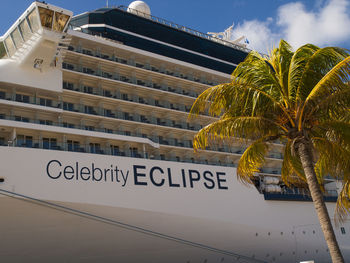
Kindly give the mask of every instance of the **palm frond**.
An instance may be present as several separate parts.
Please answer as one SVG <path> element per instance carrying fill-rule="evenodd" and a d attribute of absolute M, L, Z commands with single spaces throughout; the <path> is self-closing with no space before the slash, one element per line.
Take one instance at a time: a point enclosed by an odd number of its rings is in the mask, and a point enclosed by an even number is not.
<path fill-rule="evenodd" d="M 330 71 L 321 78 L 313 88 L 305 99 L 300 115 L 299 127 L 301 126 L 303 113 L 306 107 L 312 107 L 318 104 L 319 101 L 335 92 L 349 89 L 348 83 L 350 82 L 350 56 L 346 58 L 339 57 L 339 63 L 330 69 Z"/>
<path fill-rule="evenodd" d="M 281 88 L 283 96 L 285 101 L 287 101 L 289 96 L 288 84 L 289 66 L 290 68 L 291 59 L 293 55 L 292 48 L 286 41 L 282 40 L 281 40 L 278 48 L 273 49 L 268 60 L 270 62 L 276 73 L 276 75 L 279 81 L 279 85 Z"/>
<path fill-rule="evenodd" d="M 258 173 L 265 162 L 265 157 L 269 149 L 269 144 L 266 142 L 264 137 L 251 143 L 246 149 L 242 155 L 238 163 L 237 170 L 237 176 L 240 181 L 244 183 L 251 184 L 253 183 L 252 178 Z"/>
<path fill-rule="evenodd" d="M 350 180 L 348 179 L 343 181 L 343 186 L 341 191 L 338 195 L 337 204 L 336 203 L 335 219 L 336 225 L 338 225 L 343 222 L 344 222 L 350 209 Z M 343 177 L 345 178 L 349 178 L 350 174 L 348 173 Z"/>
<path fill-rule="evenodd" d="M 274 137 L 278 136 L 280 129 L 277 123 L 275 123 L 269 119 L 261 117 L 251 117 L 247 116 L 231 117 L 227 117 L 223 116 L 223 118 L 204 127 L 195 135 L 193 145 L 194 149 L 198 149 L 200 148 L 205 149 L 205 147 L 209 145 L 209 142 L 218 138 L 223 139 L 233 137 L 231 138 L 236 138 L 242 142 L 246 143 L 250 140 L 255 140 L 258 138 L 269 136 Z"/>
<path fill-rule="evenodd" d="M 284 150 L 284 157 L 282 165 L 281 174 L 281 178 L 284 183 L 289 187 L 298 186 L 302 185 L 305 186 L 306 182 L 306 180 L 302 165 L 298 156 L 297 157 L 292 148 L 293 144 L 291 140 L 287 140 Z"/>
<path fill-rule="evenodd" d="M 344 49 L 333 47 L 324 47 L 326 48 L 319 49 L 309 58 L 305 66 L 305 69 L 299 84 L 297 91 L 297 98 L 299 102 L 304 101 L 310 95 L 311 91 L 315 89 L 318 84 L 332 69 L 334 67 L 342 61 L 348 56 L 346 50 Z"/>
<path fill-rule="evenodd" d="M 288 78 L 288 88 L 289 100 L 293 103 L 297 102 L 296 92 L 297 94 L 297 89 L 300 85 L 300 81 L 304 73 L 306 64 L 312 55 L 319 49 L 317 46 L 310 44 L 306 44 L 297 49 L 294 53 L 291 59 Z"/>
<path fill-rule="evenodd" d="M 323 178 L 324 176 L 328 176 L 332 177 L 336 179 L 342 179 L 344 172 L 350 170 L 350 161 L 349 157 L 350 155 L 350 151 L 335 142 L 330 141 L 326 138 L 316 137 L 312 137 L 313 144 L 318 154 L 318 159 L 315 165 L 315 171 L 319 178 Z"/>

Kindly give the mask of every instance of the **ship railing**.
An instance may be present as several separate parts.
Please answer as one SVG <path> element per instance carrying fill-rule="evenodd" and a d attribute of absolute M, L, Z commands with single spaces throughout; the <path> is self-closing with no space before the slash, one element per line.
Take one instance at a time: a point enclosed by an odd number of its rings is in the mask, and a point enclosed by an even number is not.
<path fill-rule="evenodd" d="M 122 5 L 117 7 L 118 9 L 123 11 L 126 12 L 138 15 L 144 18 L 152 20 L 152 21 L 172 28 L 191 34 L 195 36 L 221 44 L 244 52 L 249 53 L 251 50 L 242 46 L 224 40 L 210 35 L 178 24 L 167 20 L 162 18 L 157 17 L 149 14 L 144 13 L 140 11 Z"/>
<path fill-rule="evenodd" d="M 6 142 L 3 137 L 0 137 L 0 146 L 17 147 L 21 147 L 28 148 L 49 150 L 64 151 L 82 153 L 86 153 L 108 155 L 137 158 L 160 160 L 171 161 L 176 162 L 191 163 L 223 166 L 232 167 L 232 166 L 228 161 L 227 163 L 220 161 L 201 159 L 196 159 L 188 157 L 168 156 L 161 154 L 146 152 L 137 151 L 124 148 L 114 145 L 112 143 L 108 146 L 104 146 L 98 143 L 83 143 L 71 140 L 61 141 L 54 137 L 50 137 L 44 138 L 40 140 L 33 139 L 33 136 L 17 135 L 17 137 L 15 140 Z"/>
<path fill-rule="evenodd" d="M 151 115 L 133 114 L 129 112 L 101 107 L 96 107 L 84 104 L 77 104 L 63 101 L 34 97 L 18 93 L 12 94 L 0 91 L 0 99 L 14 101 L 46 107 L 61 109 L 68 111 L 116 119 L 135 122 L 168 127 L 172 128 L 192 130 L 199 130 L 202 126 L 199 124 L 192 124 L 192 126 L 188 123 L 182 122 L 177 120 L 173 120 L 165 118 L 156 118 Z M 102 128 L 72 124 L 62 121 L 57 123 L 51 120 L 40 119 L 34 120 L 26 117 L 10 115 L 0 114 L 0 119 L 7 119 L 26 122 L 30 122 L 39 124 L 59 126 L 63 127 L 97 131 L 125 135 L 129 135 L 139 137 L 144 137 L 144 135 L 137 133 L 133 133 L 126 131 L 118 131 L 106 128 Z M 164 139 L 146 137 L 154 142 L 166 145 L 189 148 L 192 148 L 192 140 L 181 140 L 173 138 Z M 228 147 L 218 145 L 217 147 L 208 147 L 207 150 L 231 153 L 239 155 L 243 154 L 244 148 Z M 280 171 L 274 169 L 272 173 L 280 174 Z"/>
<path fill-rule="evenodd" d="M 171 70 L 164 68 L 161 69 L 154 66 L 148 65 L 144 65 L 140 63 L 131 61 L 121 58 L 119 58 L 115 56 L 102 55 L 97 53 L 95 53 L 89 50 L 90 52 L 85 51 L 84 49 L 82 50 L 77 49 L 72 46 L 69 46 L 68 49 L 69 51 L 73 51 L 77 53 L 83 53 L 81 54 L 87 55 L 98 58 L 103 59 L 107 61 L 118 62 L 116 63 L 124 64 L 146 70 L 156 72 L 160 74 L 171 76 L 175 78 L 180 78 L 186 80 L 191 81 L 202 84 L 212 86 L 219 84 L 218 82 L 202 80 L 202 79 L 194 77 L 189 75 L 185 75 L 181 73 L 171 71 Z M 193 95 L 193 97 L 197 97 L 198 93 L 197 95 Z M 89 30 L 85 30 L 86 32 Z M 176 93 L 176 88 L 175 91 Z M 182 93 L 181 91 L 180 94 Z"/>
<path fill-rule="evenodd" d="M 171 146 L 181 147 L 184 149 L 191 149 L 193 148 L 191 140 L 182 140 L 171 138 L 162 138 L 158 136 L 146 136 L 137 132 L 127 131 L 119 131 L 107 128 L 100 128 L 92 126 L 80 125 L 64 122 L 55 122 L 51 120 L 35 120 L 27 117 L 10 115 L 0 114 L 0 119 L 4 119 L 9 120 L 27 123 L 32 123 L 36 124 L 54 126 L 66 128 L 77 129 L 98 132 L 128 136 L 134 137 L 147 138 L 153 142 L 158 143 L 162 145 Z M 193 158 L 181 157 L 181 162 L 195 163 L 215 165 L 234 167 L 236 167 L 236 164 L 232 163 L 232 160 L 228 159 L 224 161 L 220 160 L 209 160 L 205 159 L 198 161 L 194 161 Z M 23 143 L 15 145 L 20 147 L 41 148 L 45 146 L 38 147 L 41 144 L 32 144 Z M 229 148 L 225 148 L 208 148 L 207 150 L 213 151 L 217 151 L 227 153 L 232 153 Z M 175 157 L 165 159 L 160 156 L 155 156 L 154 159 L 174 161 L 180 161 Z M 61 145 L 57 144 L 59 147 L 53 148 L 56 150 L 62 150 L 64 149 Z M 4 142 L 0 144 L 1 145 L 7 145 L 9 144 Z M 77 149 L 74 151 L 82 151 L 81 149 Z M 105 154 L 100 152 L 91 152 L 96 153 Z M 106 153 L 108 151 L 103 151 Z"/>
<path fill-rule="evenodd" d="M 295 187 L 291 188 L 282 186 L 281 189 L 281 191 L 277 193 L 281 195 L 295 195 L 311 197 L 309 190 L 305 188 L 301 188 Z M 323 195 L 327 197 L 336 197 L 338 196 L 338 192 L 335 190 L 328 190 L 324 192 L 323 191 Z M 264 192 L 263 190 L 262 192 Z M 274 193 L 273 191 L 272 193 Z"/>

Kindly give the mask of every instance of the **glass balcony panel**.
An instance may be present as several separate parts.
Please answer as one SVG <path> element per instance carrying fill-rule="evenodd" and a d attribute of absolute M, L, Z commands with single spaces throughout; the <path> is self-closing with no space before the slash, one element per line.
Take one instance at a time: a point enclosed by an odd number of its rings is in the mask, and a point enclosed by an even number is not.
<path fill-rule="evenodd" d="M 23 43 L 23 39 L 22 39 L 19 29 L 17 28 L 19 27 L 15 28 L 11 34 L 12 38 L 14 41 L 15 46 L 18 48 L 20 48 L 21 47 Z"/>
<path fill-rule="evenodd" d="M 53 27 L 53 30 L 60 32 L 62 32 L 64 29 L 69 19 L 69 16 L 64 14 L 62 14 L 55 12 Z"/>
<path fill-rule="evenodd" d="M 22 21 L 19 25 L 19 29 L 21 33 L 24 40 L 25 41 L 29 40 L 32 34 L 32 33 L 28 24 L 27 20 L 26 19 Z"/>
<path fill-rule="evenodd" d="M 40 26 L 38 19 L 37 13 L 36 10 L 37 9 L 33 9 L 30 13 L 27 18 L 28 20 L 29 25 L 31 28 L 33 32 L 35 32 L 39 30 Z"/>
<path fill-rule="evenodd" d="M 44 28 L 45 27 L 49 29 L 52 29 L 52 25 L 53 19 L 54 11 L 45 8 L 39 7 L 38 6 L 40 17 L 41 24 Z"/>
<path fill-rule="evenodd" d="M 16 49 L 11 38 L 11 36 L 8 36 L 5 40 L 5 44 L 7 48 L 9 55 L 10 56 L 11 56 L 15 53 Z"/>

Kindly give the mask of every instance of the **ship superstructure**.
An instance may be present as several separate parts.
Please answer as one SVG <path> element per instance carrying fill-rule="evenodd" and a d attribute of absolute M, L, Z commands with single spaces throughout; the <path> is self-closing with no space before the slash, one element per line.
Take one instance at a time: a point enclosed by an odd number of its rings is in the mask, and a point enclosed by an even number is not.
<path fill-rule="evenodd" d="M 312 214 L 312 203 L 295 203 L 310 199 L 303 189 L 289 189 L 281 184 L 282 144 L 277 141 L 271 145 L 271 151 L 256 187 L 244 189 L 235 179 L 235 167 L 245 148 L 233 139 L 223 144 L 218 142 L 194 154 L 192 143 L 194 133 L 215 119 L 205 114 L 200 115 L 192 121 L 188 121 L 188 113 L 196 97 L 208 87 L 230 81 L 230 74 L 238 63 L 243 60 L 249 51 L 243 47 L 187 28 L 153 16 L 143 3 L 132 4 L 128 7 L 104 8 L 72 17 L 72 12 L 45 3 L 34 2 L 0 40 L 0 139 L 2 159 L 5 163 L 1 171 L 1 192 L 8 197 L 0 198 L 4 205 L 16 207 L 13 214 L 22 214 L 36 221 L 38 215 L 46 218 L 55 215 L 50 229 L 43 230 L 37 226 L 43 236 L 39 240 L 52 240 L 48 237 L 54 233 L 63 244 L 72 236 L 58 236 L 60 231 L 73 231 L 81 223 L 81 230 L 76 233 L 78 251 L 71 251 L 64 259 L 95 260 L 116 260 L 109 242 L 117 242 L 120 246 L 117 253 L 124 261 L 164 262 L 165 258 L 173 257 L 174 262 L 187 262 L 200 259 L 205 262 L 291 262 L 304 259 L 323 258 L 327 253 L 322 237 L 317 237 L 318 243 L 310 249 L 308 245 L 316 236 L 321 234 L 315 215 L 304 215 L 298 219 L 297 210 Z M 336 201 L 336 182 L 329 182 L 327 200 Z M 350 230 L 343 227 L 338 233 L 348 245 L 350 240 L 345 236 Z M 279 216 L 285 219 L 292 214 L 292 228 L 287 221 L 275 226 Z M 101 245 L 94 251 L 85 251 L 96 244 L 87 237 L 91 234 Z M 49 246 L 43 257 L 59 256 Z M 240 198 L 257 207 L 248 212 Z M 258 224 L 255 215 L 263 216 L 267 210 L 271 213 Z M 251 242 L 265 242 L 265 246 L 250 248 Z M 17 258 L 12 252 L 3 252 L 0 247 L 0 255 Z M 33 244 L 31 257 L 34 261 L 36 248 Z M 136 255 L 131 253 L 133 246 L 140 252 Z M 15 232 L 10 229 L 5 233 L 10 236 Z M 38 204 L 51 207 L 38 209 Z M 61 244 L 59 249 L 67 249 L 67 245 Z M 107 240 L 100 241 L 102 232 Z M 11 251 L 10 243 L 3 247 Z M 33 202 L 28 205 L 22 199 Z M 273 247 L 276 242 L 282 247 Z"/>

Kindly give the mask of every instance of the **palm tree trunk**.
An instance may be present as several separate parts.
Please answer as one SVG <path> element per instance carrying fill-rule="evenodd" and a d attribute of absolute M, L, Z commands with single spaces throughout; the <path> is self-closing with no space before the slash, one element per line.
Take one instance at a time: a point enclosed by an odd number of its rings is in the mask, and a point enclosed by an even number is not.
<path fill-rule="evenodd" d="M 309 142 L 305 139 L 301 139 L 297 147 L 300 158 L 306 177 L 309 189 L 319 220 L 332 260 L 333 263 L 344 263 L 344 260 L 337 242 L 331 222 L 326 206 L 324 201 L 322 192 L 315 173 L 312 155 L 312 150 Z"/>

